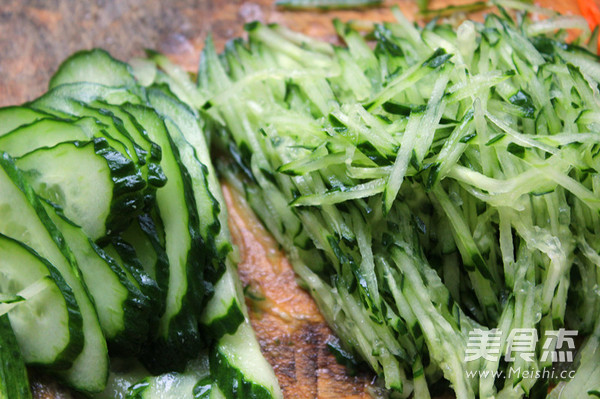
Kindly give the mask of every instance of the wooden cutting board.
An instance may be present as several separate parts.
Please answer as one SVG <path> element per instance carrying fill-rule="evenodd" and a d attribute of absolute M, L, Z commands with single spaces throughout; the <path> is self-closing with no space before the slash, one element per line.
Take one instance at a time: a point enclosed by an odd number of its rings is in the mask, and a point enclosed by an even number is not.
<path fill-rule="evenodd" d="M 330 20 L 335 17 L 342 19 L 393 20 L 388 6 L 395 4 L 412 17 L 416 11 L 415 2 L 408 0 L 386 1 L 383 7 L 357 11 L 313 12 L 283 11 L 273 6 L 273 0 L 199 0 L 153 1 L 135 0 L 82 2 L 77 0 L 51 0 L 43 2 L 30 0 L 3 0 L 0 4 L 0 106 L 18 104 L 34 99 L 46 90 L 48 80 L 63 59 L 79 49 L 101 47 L 123 60 L 142 55 L 145 47 L 161 51 L 190 71 L 195 70 L 204 39 L 211 33 L 219 49 L 230 39 L 243 35 L 243 24 L 251 21 L 276 22 L 310 35 L 332 41 L 336 39 Z M 242 259 L 239 268 L 243 283 L 264 295 L 266 300 L 250 303 L 252 322 L 267 360 L 273 365 L 286 398 L 366 398 L 374 377 L 368 370 L 351 378 L 327 350 L 326 342 L 332 335 L 309 295 L 297 286 L 294 274 L 284 255 L 242 201 L 228 187 L 224 188 L 230 214 L 230 223 L 234 239 L 241 251 Z M 36 398 L 70 397 L 69 393 L 42 377 L 34 377 L 33 386 Z M 577 14 L 578 10 L 575 0 L 544 0 L 539 3 L 562 12 Z M 436 9 L 451 4 L 467 3 L 471 0 L 431 0 L 431 6 Z"/>
<path fill-rule="evenodd" d="M 123 60 L 142 55 L 145 48 L 155 49 L 165 53 L 191 71 L 196 69 L 202 44 L 208 33 L 212 34 L 219 49 L 228 40 L 243 35 L 243 24 L 255 20 L 266 22 L 278 22 L 307 34 L 331 40 L 336 40 L 330 19 L 337 17 L 342 19 L 393 20 L 388 6 L 396 4 L 409 15 L 414 15 L 416 9 L 415 0 L 384 0 L 384 7 L 359 11 L 311 12 L 285 11 L 276 9 L 273 5 L 274 0 L 185 0 L 163 1 L 127 0 L 116 1 L 102 0 L 87 2 L 72 0 L 1 0 L 0 5 L 0 106 L 21 103 L 34 98 L 45 91 L 49 79 L 63 59 L 75 51 L 86 48 L 101 47 Z M 575 0 L 541 0 L 540 4 L 552 7 L 562 12 L 579 13 Z M 431 0 L 432 7 L 437 8 L 452 4 L 468 3 L 473 0 Z"/>

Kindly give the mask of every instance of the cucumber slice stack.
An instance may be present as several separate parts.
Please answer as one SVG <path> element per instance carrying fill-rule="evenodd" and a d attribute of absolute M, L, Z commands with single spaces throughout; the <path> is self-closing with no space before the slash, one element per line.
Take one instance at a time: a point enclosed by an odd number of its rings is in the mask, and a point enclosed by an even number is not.
<path fill-rule="evenodd" d="M 19 380 L 28 392 L 19 362 L 51 372 L 74 389 L 89 394 L 107 395 L 107 382 L 126 376 L 132 384 L 120 384 L 122 397 L 192 397 L 199 381 L 204 393 L 216 397 L 222 392 L 232 392 L 231 397 L 281 397 L 281 393 L 271 367 L 265 361 L 249 325 L 237 275 L 222 197 L 198 114 L 183 103 L 164 85 L 140 86 L 127 64 L 116 60 L 103 50 L 80 51 L 64 62 L 50 83 L 50 91 L 25 106 L 0 108 L 0 342 L 13 342 L 21 357 L 9 362 L 3 355 L 0 376 L 10 382 Z M 110 373 L 111 358 L 127 358 L 139 365 L 134 369 Z M 159 390 L 160 382 L 171 375 L 181 377 L 181 387 L 175 394 Z M 226 339 L 230 356 L 219 356 L 219 342 Z M 224 378 L 226 370 L 239 370 L 235 381 Z M 236 345 L 246 366 L 235 356 Z M 235 384 L 246 387 L 238 396 Z"/>

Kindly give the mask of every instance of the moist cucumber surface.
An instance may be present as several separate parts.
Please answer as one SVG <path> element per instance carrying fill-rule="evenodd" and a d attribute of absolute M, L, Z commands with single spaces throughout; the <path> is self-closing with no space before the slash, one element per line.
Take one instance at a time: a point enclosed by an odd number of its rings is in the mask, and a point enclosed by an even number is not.
<path fill-rule="evenodd" d="M 57 371 L 57 375 L 72 386 L 85 392 L 99 391 L 103 389 L 108 375 L 108 351 L 93 302 L 90 298 L 75 258 L 66 244 L 64 238 L 47 214 L 32 188 L 25 180 L 22 173 L 16 167 L 13 160 L 5 152 L 0 155 L 0 179 L 2 186 L 1 207 L 5 209 L 7 217 L 0 219 L 0 233 L 23 242 L 49 261 L 58 271 L 72 290 L 82 318 L 83 348 L 69 368 L 63 371 Z M 29 324 L 23 327 L 29 329 L 33 326 Z"/>
<path fill-rule="evenodd" d="M 6 334 L 15 334 L 16 342 L 21 349 L 14 362 L 23 361 L 28 364 L 59 369 L 65 369 L 71 366 L 73 361 L 81 351 L 83 346 L 83 337 L 81 333 L 82 317 L 72 291 L 55 267 L 24 244 L 0 233 L 0 261 L 2 265 L 0 292 L 17 296 L 19 302 L 0 304 L 0 313 L 9 312 L 2 319 L 7 317 L 14 331 Z M 12 356 L 1 357 L 7 363 L 11 361 Z M 2 330 L 7 330 L 6 322 L 2 321 L 3 325 Z M 29 328 L 34 324 L 38 328 Z"/>
<path fill-rule="evenodd" d="M 127 213 L 141 212 L 143 205 L 143 190 L 145 182 L 130 160 L 109 146 L 104 139 L 99 138 L 89 142 L 64 142 L 52 148 L 41 148 L 22 157 L 17 161 L 18 167 L 25 171 L 28 181 L 41 196 L 61 206 L 67 217 L 82 227 L 86 234 L 95 241 L 120 228 L 127 223 Z"/>
<path fill-rule="evenodd" d="M 14 157 L 19 157 L 35 149 L 45 147 L 52 147 L 62 142 L 69 141 L 86 141 L 90 139 L 86 132 L 78 126 L 68 122 L 49 118 L 45 118 L 34 122 L 28 125 L 22 126 L 0 137 L 0 148 L 9 153 Z"/>
<path fill-rule="evenodd" d="M 21 126 L 27 125 L 44 118 L 50 117 L 51 115 L 22 106 L 12 106 L 8 107 L 0 108 L 0 118 L 2 118 L 3 123 L 0 129 L 0 136 L 1 136 Z"/>
<path fill-rule="evenodd" d="M 83 279 L 88 288 L 90 296 L 95 305 L 104 336 L 107 340 L 112 354 L 123 356 L 135 356 L 140 352 L 149 329 L 148 322 L 151 302 L 141 291 L 128 280 L 122 266 L 118 265 L 115 260 L 111 258 L 86 235 L 81 228 L 66 217 L 61 208 L 54 204 L 45 201 L 44 206 L 50 218 L 62 233 L 80 268 Z"/>
<path fill-rule="evenodd" d="M 202 256 L 200 252 L 201 239 L 198 232 L 198 222 L 189 174 L 181 162 L 179 149 L 173 141 L 162 119 L 150 108 L 130 105 L 127 109 L 143 126 L 151 140 L 158 144 L 162 150 L 162 168 L 167 180 L 166 186 L 156 192 L 156 209 L 164 228 L 165 249 L 169 264 L 168 282 L 163 285 L 159 280 L 159 286 L 166 286 L 165 311 L 161 317 L 154 341 L 154 349 L 146 361 L 158 370 L 173 368 L 181 368 L 185 366 L 185 356 L 181 356 L 182 352 L 194 353 L 201 347 L 197 316 L 194 312 L 197 301 L 193 296 L 202 294 L 203 287 L 196 287 L 190 283 L 198 278 L 194 273 L 198 273 L 202 268 L 198 264 Z M 193 293 L 194 289 L 199 289 L 199 293 Z"/>
<path fill-rule="evenodd" d="M 93 49 L 91 50 L 84 50 L 71 55 L 68 59 L 64 61 L 59 69 L 50 80 L 49 89 L 68 83 L 82 82 L 99 83 L 108 86 L 120 87 L 123 86 L 127 87 L 135 84 L 129 65 L 115 59 L 103 49 Z"/>

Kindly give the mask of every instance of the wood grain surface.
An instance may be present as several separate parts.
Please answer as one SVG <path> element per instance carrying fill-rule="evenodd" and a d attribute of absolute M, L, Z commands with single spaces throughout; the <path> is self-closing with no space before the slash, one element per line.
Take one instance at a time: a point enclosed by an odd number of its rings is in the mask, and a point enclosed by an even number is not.
<path fill-rule="evenodd" d="M 336 39 L 331 23 L 333 16 L 342 19 L 393 20 L 388 6 L 396 4 L 409 15 L 414 15 L 416 8 L 413 0 L 385 1 L 384 6 L 361 11 L 314 12 L 285 11 L 277 9 L 271 0 L 191 0 L 161 1 L 125 0 L 87 2 L 75 0 L 0 0 L 0 106 L 18 104 L 34 99 L 46 90 L 48 81 L 62 60 L 75 51 L 100 46 L 122 60 L 142 55 L 145 47 L 161 51 L 190 71 L 196 68 L 203 41 L 210 32 L 220 49 L 228 40 L 243 35 L 243 24 L 254 20 L 277 22 L 310 35 L 332 41 Z M 240 275 L 244 283 L 264 294 L 266 301 L 250 303 L 252 322 L 267 360 L 274 366 L 286 398 L 364 398 L 374 376 L 367 372 L 351 378 L 327 350 L 325 344 L 331 333 L 309 295 L 298 287 L 291 267 L 276 245 L 244 204 L 225 186 L 233 236 L 241 251 Z M 32 384 L 36 398 L 69 398 L 69 392 L 56 387 L 47 378 L 36 376 Z M 568 13 L 579 13 L 575 0 L 545 0 L 538 3 Z M 470 0 L 431 0 L 434 8 L 463 3 Z"/>

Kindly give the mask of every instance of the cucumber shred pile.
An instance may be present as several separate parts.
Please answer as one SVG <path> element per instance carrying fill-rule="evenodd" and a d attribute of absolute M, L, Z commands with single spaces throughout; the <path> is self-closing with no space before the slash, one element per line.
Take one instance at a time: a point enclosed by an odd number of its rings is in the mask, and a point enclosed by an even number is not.
<path fill-rule="evenodd" d="M 26 105 L 0 109 L 0 349 L 0 397 L 14 399 L 31 397 L 24 364 L 53 374 L 70 387 L 83 393 L 112 398 L 221 398 L 277 398 L 282 396 L 273 371 L 262 355 L 248 319 L 236 267 L 237 256 L 231 243 L 224 204 L 198 114 L 160 84 L 143 86 L 133 77 L 131 67 L 100 50 L 78 52 L 65 61 L 50 82 L 50 91 Z M 173 378 L 180 382 L 174 385 L 164 384 Z"/>
<path fill-rule="evenodd" d="M 396 23 L 375 24 L 364 34 L 364 24 L 334 22 L 344 46 L 333 46 L 275 25 L 248 24 L 248 40 L 232 40 L 219 55 L 209 38 L 205 46 L 198 74 L 198 89 L 172 71 L 164 81 L 200 112 L 212 141 L 226 156 L 217 161 L 229 182 L 240 192 L 287 253 L 297 274 L 342 342 L 345 361 L 364 361 L 378 374 L 393 397 L 427 398 L 449 385 L 458 398 L 502 398 L 545 397 L 552 386 L 550 397 L 587 398 L 600 393 L 600 157 L 600 64 L 595 52 L 597 33 L 591 35 L 583 18 L 560 15 L 518 2 L 503 2 L 497 14 L 488 14 L 483 23 L 464 21 L 458 28 L 433 22 L 423 27 L 416 26 L 395 9 Z M 560 333 L 576 335 L 580 350 L 571 363 L 548 355 L 575 349 L 548 338 Z M 518 347 L 516 337 L 529 332 L 534 342 L 529 348 Z M 566 42 L 569 28 L 585 30 L 577 39 Z M 484 346 L 495 338 L 497 345 Z"/>

